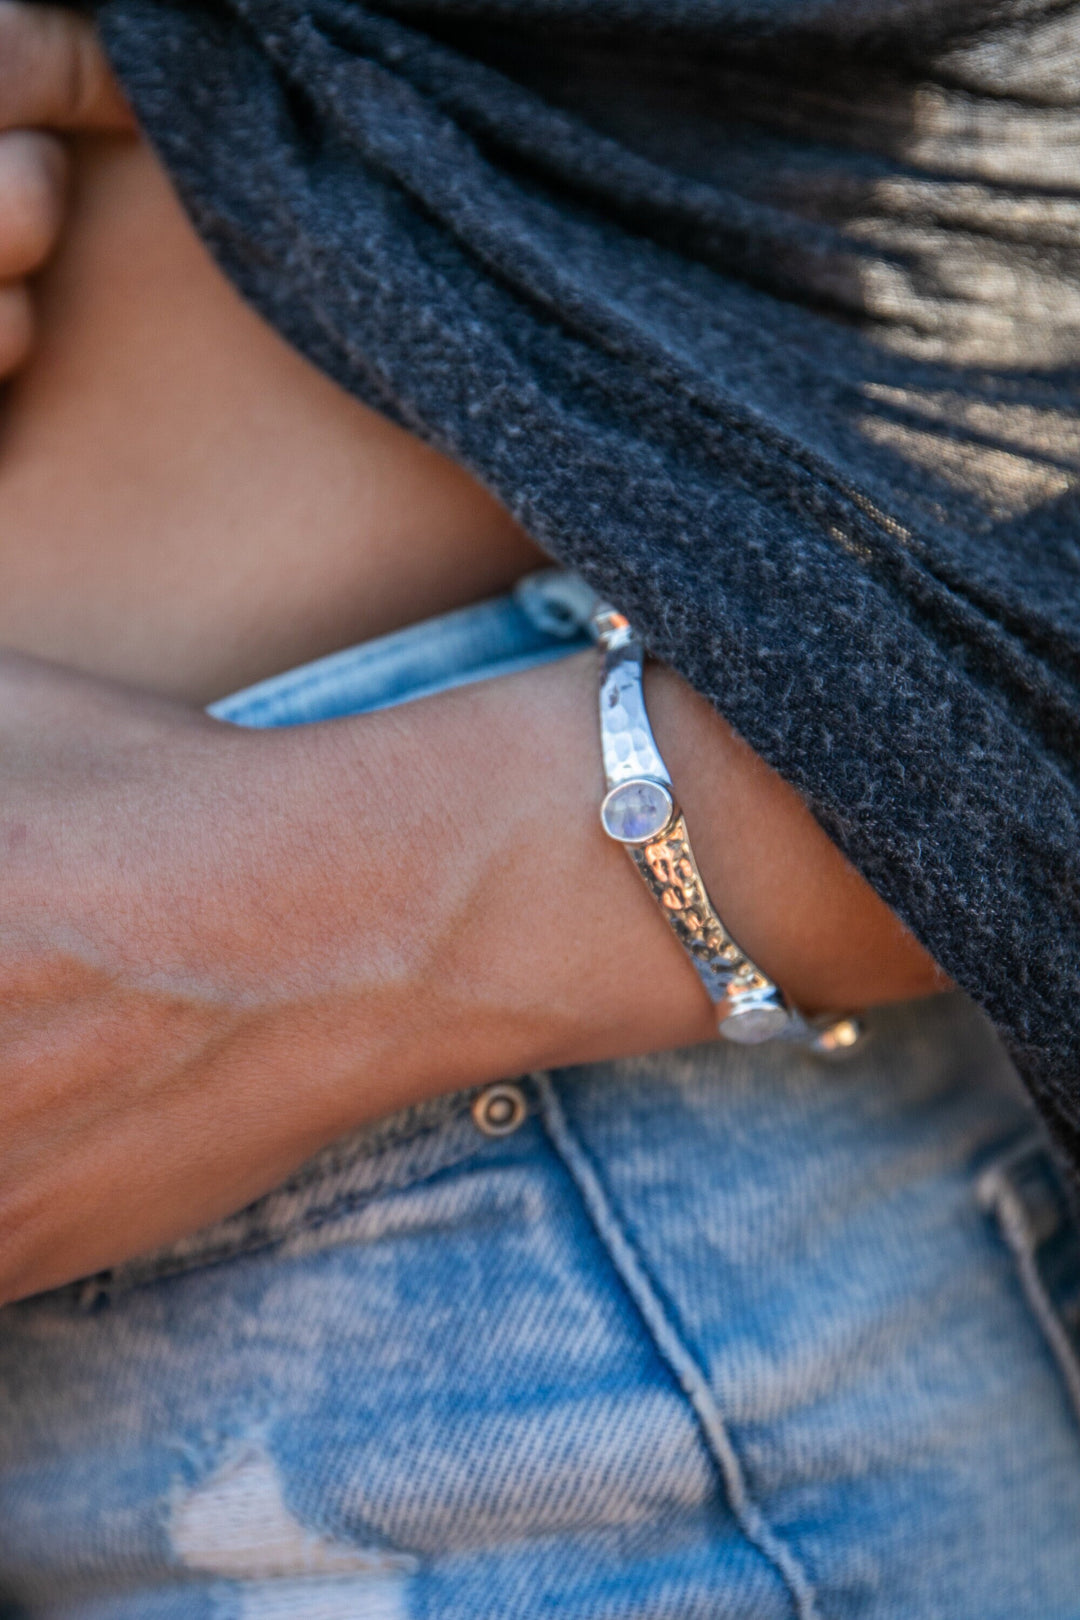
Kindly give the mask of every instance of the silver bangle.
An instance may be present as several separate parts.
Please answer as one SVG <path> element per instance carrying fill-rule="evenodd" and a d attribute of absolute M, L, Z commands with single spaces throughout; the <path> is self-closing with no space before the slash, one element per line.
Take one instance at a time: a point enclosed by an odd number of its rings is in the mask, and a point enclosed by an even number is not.
<path fill-rule="evenodd" d="M 599 813 L 606 834 L 625 848 L 694 967 L 716 1011 L 719 1035 L 741 1044 L 754 1044 L 776 1038 L 806 1040 L 819 1051 L 832 1052 L 853 1045 L 861 1032 L 855 1019 L 835 1017 L 820 1025 L 809 1024 L 778 987 L 736 943 L 714 909 L 698 869 L 667 767 L 659 752 L 647 717 L 643 686 L 644 646 L 626 617 L 608 603 L 594 604 L 588 629 L 602 651 L 600 690 L 600 730 L 606 790 Z"/>

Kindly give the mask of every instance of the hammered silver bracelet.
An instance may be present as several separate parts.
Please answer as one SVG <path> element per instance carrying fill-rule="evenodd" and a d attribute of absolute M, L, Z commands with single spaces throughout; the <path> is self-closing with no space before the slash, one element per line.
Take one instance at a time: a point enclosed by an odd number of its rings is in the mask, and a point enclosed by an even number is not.
<path fill-rule="evenodd" d="M 698 869 L 671 778 L 657 747 L 646 712 L 643 683 L 645 648 L 627 618 L 608 603 L 594 604 L 588 627 L 602 654 L 600 685 L 600 731 L 606 789 L 600 809 L 603 830 L 626 850 L 693 965 L 715 1009 L 721 1037 L 747 1046 L 776 1038 L 804 1040 L 824 1053 L 854 1045 L 860 1033 L 856 1020 L 846 1017 L 810 1024 L 779 988 L 735 942 L 713 907 Z"/>

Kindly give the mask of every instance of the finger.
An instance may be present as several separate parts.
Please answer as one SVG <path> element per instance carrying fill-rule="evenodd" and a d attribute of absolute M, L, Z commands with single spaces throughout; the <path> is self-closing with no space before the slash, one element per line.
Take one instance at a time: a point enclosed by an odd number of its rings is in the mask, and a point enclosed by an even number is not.
<path fill-rule="evenodd" d="M 0 0 L 0 129 L 27 126 L 69 130 L 124 130 L 134 128 L 132 116 L 119 88 L 90 21 L 77 13 L 51 5 L 28 4 L 20 0 Z"/>
<path fill-rule="evenodd" d="M 34 332 L 33 307 L 29 291 L 24 283 L 15 282 L 0 286 L 0 378 L 10 375 L 26 360 L 32 348 Z"/>
<path fill-rule="evenodd" d="M 37 271 L 49 256 L 57 240 L 63 220 L 67 173 L 67 155 L 59 139 L 36 131 L 13 131 L 0 134 L 0 282 L 12 281 Z"/>

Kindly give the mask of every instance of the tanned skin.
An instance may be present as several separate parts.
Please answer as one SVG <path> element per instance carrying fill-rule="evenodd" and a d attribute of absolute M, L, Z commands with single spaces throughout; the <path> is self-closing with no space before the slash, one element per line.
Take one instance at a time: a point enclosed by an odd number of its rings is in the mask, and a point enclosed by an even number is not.
<path fill-rule="evenodd" d="M 208 259 L 128 115 L 86 24 L 72 13 L 0 2 L 0 299 L 0 373 L 11 376 L 0 426 L 0 643 L 0 932 L 0 1299 L 25 1296 L 177 1237 L 265 1192 L 321 1145 L 362 1122 L 439 1092 L 545 1066 L 666 1048 L 711 1038 L 713 1022 L 698 982 L 623 854 L 602 836 L 593 654 L 366 717 L 261 734 L 215 723 L 200 711 L 207 698 L 297 661 L 503 588 L 539 558 L 507 513 L 461 469 L 341 394 L 244 307 Z M 648 695 L 657 737 L 677 783 L 704 875 L 736 937 L 810 1011 L 928 994 L 945 982 L 932 960 L 829 841 L 797 796 L 676 675 L 652 667 Z"/>

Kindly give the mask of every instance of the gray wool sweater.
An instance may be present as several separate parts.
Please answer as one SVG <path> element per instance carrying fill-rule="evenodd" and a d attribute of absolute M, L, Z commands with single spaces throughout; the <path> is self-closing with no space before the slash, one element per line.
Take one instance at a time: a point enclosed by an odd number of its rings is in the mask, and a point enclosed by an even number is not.
<path fill-rule="evenodd" d="M 574 567 L 639 621 L 655 654 L 678 668 L 804 796 L 831 837 L 996 1023 L 1064 1151 L 1080 1164 L 1080 8 L 1054 0 L 238 0 L 96 0 L 114 62 L 196 223 L 230 277 L 287 338 L 342 385 L 473 469 L 552 555 Z"/>

